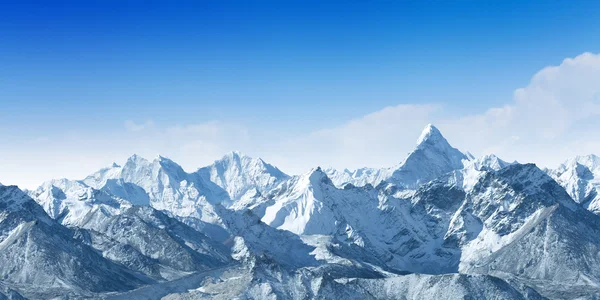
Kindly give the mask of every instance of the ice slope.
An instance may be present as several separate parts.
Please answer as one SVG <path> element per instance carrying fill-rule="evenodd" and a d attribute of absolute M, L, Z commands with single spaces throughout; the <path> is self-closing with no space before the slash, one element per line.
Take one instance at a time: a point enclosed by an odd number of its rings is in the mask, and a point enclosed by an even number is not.
<path fill-rule="evenodd" d="M 357 247 L 369 253 L 369 257 L 385 262 L 381 267 L 401 271 L 424 272 L 437 274 L 457 270 L 458 256 L 456 249 L 443 249 L 444 225 L 437 226 L 442 218 L 448 224 L 452 215 L 451 209 L 457 210 L 464 199 L 464 192 L 460 189 L 451 187 L 440 189 L 433 188 L 421 189 L 412 199 L 399 199 L 394 197 L 394 191 L 380 191 L 370 186 L 361 188 L 348 185 L 343 189 L 336 188 L 323 171 L 319 167 L 304 175 L 295 177 L 281 184 L 269 195 L 273 201 L 266 209 L 262 220 L 271 226 L 300 235 L 329 235 L 348 247 Z"/>
<path fill-rule="evenodd" d="M 574 200 L 582 205 L 589 210 L 600 215 L 600 196 L 599 192 L 600 186 L 600 157 L 593 155 L 588 155 L 584 156 L 578 156 L 563 163 L 556 169 L 547 171 L 569 194 Z"/>
<path fill-rule="evenodd" d="M 118 198 L 104 191 L 92 188 L 78 181 L 73 181 L 65 179 L 47 181 L 34 191 L 28 191 L 28 194 L 40 204 L 51 218 L 55 219 L 65 226 L 74 227 L 94 227 L 96 222 L 102 222 L 101 214 L 107 217 L 117 214 L 123 209 L 131 206 L 130 202 L 121 198 Z"/>
<path fill-rule="evenodd" d="M 73 232 L 57 223 L 44 212 L 43 208 L 15 186 L 1 186 L 0 191 L 0 276 L 3 284 L 8 284 L 26 297 L 41 298 L 46 298 L 52 295 L 63 295 L 110 291 L 121 291 L 154 282 L 141 274 L 136 274 L 119 265 L 106 260 L 90 247 L 82 244 L 72 238 Z"/>
<path fill-rule="evenodd" d="M 416 149 L 398 166 L 386 169 L 362 169 L 354 172 L 314 169 L 303 175 L 289 177 L 263 161 L 232 152 L 210 166 L 189 174 L 175 163 L 161 156 L 149 161 L 134 155 L 122 167 L 114 164 L 80 181 L 55 180 L 30 193 L 53 218 L 40 216 L 38 222 L 20 221 L 1 232 L 0 248 L 9 246 L 48 223 L 63 229 L 42 233 L 59 235 L 91 251 L 106 264 L 117 263 L 122 276 L 141 273 L 162 282 L 122 293 L 79 289 L 77 294 L 97 298 L 102 297 L 167 296 L 173 298 L 351 298 L 357 295 L 362 297 L 411 299 L 456 297 L 538 299 L 540 294 L 553 299 L 600 297 L 599 218 L 595 213 L 597 157 L 579 157 L 545 173 L 534 165 L 505 162 L 492 154 L 476 159 L 453 148 L 435 127 L 429 125 L 419 138 Z M 0 206 L 0 222 L 10 219 L 12 209 L 20 212 L 20 202 L 11 200 Z M 73 231 L 60 226 L 52 218 L 72 227 Z M 74 296 L 76 288 L 68 288 Z"/>
<path fill-rule="evenodd" d="M 193 173 L 186 173 L 178 164 L 167 158 L 160 156 L 151 161 L 136 155 L 131 156 L 123 166 L 113 164 L 94 173 L 79 181 L 73 181 L 64 179 L 48 181 L 34 191 L 28 193 L 41 204 L 50 215 L 66 225 L 84 227 L 83 220 L 90 220 L 89 214 L 95 214 L 99 211 L 112 216 L 133 205 L 149 205 L 156 209 L 167 211 L 174 216 L 184 219 L 198 219 L 203 222 L 222 226 L 221 220 L 215 211 L 215 205 L 230 206 L 238 202 L 237 209 L 244 209 L 262 197 L 261 193 L 266 192 L 279 183 L 285 180 L 289 177 L 276 168 L 260 159 L 254 159 L 237 152 L 231 152 L 222 159 Z"/>
<path fill-rule="evenodd" d="M 201 233 L 165 214 L 150 207 L 133 206 L 119 214 L 106 219 L 92 230 L 80 232 L 80 239 L 101 252 L 104 257 L 126 266 L 130 269 L 141 272 L 158 280 L 171 280 L 193 272 L 206 270 L 222 266 L 232 262 L 229 250 L 224 244 L 212 240 Z"/>
<path fill-rule="evenodd" d="M 325 168 L 324 171 L 332 181 L 337 187 L 342 187 L 346 184 L 350 183 L 356 186 L 364 186 L 368 184 L 375 186 L 386 180 L 390 178 L 393 173 L 393 168 L 383 168 L 379 169 L 375 168 L 362 168 L 354 170 L 344 169 L 343 171 L 339 171 L 333 168 Z"/>
<path fill-rule="evenodd" d="M 507 279 L 513 278 L 532 286 L 545 296 L 554 297 L 559 293 L 566 291 L 574 293 L 583 289 L 590 293 L 598 294 L 600 281 L 600 243 L 596 237 L 600 234 L 600 219 L 574 202 L 560 185 L 533 164 L 522 165 L 516 164 L 497 171 L 487 173 L 467 196 L 467 200 L 455 218 L 447 239 L 456 241 L 461 248 L 460 272 L 466 273 L 489 274 Z"/>
<path fill-rule="evenodd" d="M 114 165 L 108 168 L 103 169 L 85 178 L 82 182 L 93 188 L 118 193 L 114 196 L 124 197 L 134 204 L 149 205 L 159 210 L 167 210 L 175 215 L 183 217 L 194 217 L 210 223 L 219 224 L 220 220 L 214 211 L 213 205 L 227 199 L 227 194 L 219 187 L 213 183 L 205 181 L 196 174 L 188 174 L 178 164 L 167 158 L 160 156 L 151 161 L 145 159 L 137 155 L 132 155 L 123 166 Z"/>
<path fill-rule="evenodd" d="M 264 193 L 275 187 L 278 183 L 290 177 L 277 168 L 265 162 L 259 158 L 252 158 L 238 151 L 234 151 L 227 154 L 219 160 L 215 161 L 212 165 L 201 168 L 196 172 L 203 179 L 214 183 L 226 191 L 232 202 L 239 200 L 249 193 Z"/>
<path fill-rule="evenodd" d="M 428 182 L 444 174 L 464 167 L 464 161 L 469 159 L 466 155 L 450 145 L 437 128 L 429 124 L 421 134 L 417 142 L 417 146 L 392 174 L 388 181 L 399 185 L 409 189 L 416 189 L 420 184 Z"/>

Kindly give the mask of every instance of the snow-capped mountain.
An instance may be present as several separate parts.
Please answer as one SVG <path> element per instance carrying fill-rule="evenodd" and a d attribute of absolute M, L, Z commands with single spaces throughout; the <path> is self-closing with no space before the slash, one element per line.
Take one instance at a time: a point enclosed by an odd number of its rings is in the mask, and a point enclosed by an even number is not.
<path fill-rule="evenodd" d="M 15 186 L 1 186 L 0 191 L 0 274 L 3 284 L 11 285 L 14 290 L 17 286 L 22 294 L 36 298 L 49 298 L 61 295 L 77 294 L 110 291 L 122 291 L 144 284 L 153 283 L 153 280 L 102 257 L 92 248 L 79 242 L 72 237 L 73 232 L 59 224 L 47 215 L 42 207 Z"/>
<path fill-rule="evenodd" d="M 544 295 L 554 298 L 564 293 L 591 293 L 589 284 L 596 285 L 600 278 L 598 271 L 600 244 L 596 237 L 600 232 L 600 220 L 575 202 L 571 198 L 560 185 L 533 164 L 515 164 L 497 171 L 489 172 L 481 179 L 468 196 L 463 208 L 456 216 L 451 227 L 450 234 L 459 233 L 454 239 L 459 245 L 463 245 L 459 271 L 466 273 L 489 274 L 509 279 L 516 279 L 535 288 Z"/>
<path fill-rule="evenodd" d="M 109 192 L 113 192 L 115 196 L 127 199 L 133 204 L 144 205 L 149 205 L 159 210 L 167 210 L 175 215 L 183 217 L 194 217 L 203 221 L 216 224 L 220 222 L 219 217 L 215 214 L 213 205 L 227 200 L 227 195 L 222 189 L 212 182 L 204 180 L 195 173 L 188 174 L 178 164 L 167 158 L 160 156 L 151 161 L 136 155 L 132 155 L 123 166 L 114 165 L 108 168 L 103 169 L 85 178 L 82 182 L 91 187 Z"/>
<path fill-rule="evenodd" d="M 593 155 L 578 156 L 563 163 L 556 169 L 548 172 L 558 183 L 562 185 L 572 198 L 577 202 L 581 204 L 589 210 L 600 215 L 600 157 Z"/>
<path fill-rule="evenodd" d="M 53 180 L 43 183 L 38 189 L 28 192 L 30 196 L 38 202 L 44 209 L 49 216 L 66 226 L 72 227 L 93 228 L 98 222 L 102 222 L 104 218 L 102 216 L 109 217 L 119 213 L 124 208 L 131 206 L 130 202 L 121 198 L 118 198 L 102 190 L 98 190 L 88 186 L 81 182 L 64 179 Z"/>
<path fill-rule="evenodd" d="M 335 184 L 340 187 L 347 183 L 351 183 L 356 186 L 362 186 L 369 184 L 376 186 L 385 181 L 395 184 L 403 189 L 415 190 L 421 184 L 429 181 L 449 172 L 462 169 L 469 157 L 450 145 L 435 126 L 429 124 L 422 132 L 418 139 L 416 148 L 396 167 L 379 169 L 364 168 L 353 171 L 345 170 L 340 172 L 330 168 L 325 171 Z"/>
<path fill-rule="evenodd" d="M 375 168 L 363 168 L 352 170 L 344 169 L 343 171 L 339 171 L 333 168 L 327 168 L 323 170 L 327 175 L 337 187 L 343 187 L 344 185 L 349 183 L 356 186 L 364 186 L 368 184 L 375 186 L 385 180 L 389 179 L 393 173 L 393 168 L 383 168 L 379 169 Z"/>
<path fill-rule="evenodd" d="M 231 201 L 234 202 L 244 197 L 254 197 L 256 193 L 261 194 L 267 192 L 281 182 L 290 177 L 277 168 L 265 162 L 259 158 L 252 158 L 237 151 L 234 151 L 229 153 L 209 166 L 201 168 L 196 172 L 200 177 L 207 181 L 214 183 L 226 191 Z"/>
<path fill-rule="evenodd" d="M 131 156 L 122 167 L 115 163 L 88 176 L 82 180 L 74 181 L 65 179 L 48 181 L 29 194 L 38 201 L 52 217 L 58 219 L 65 225 L 84 226 L 80 222 L 90 219 L 86 215 L 101 208 L 109 216 L 118 214 L 119 210 L 134 205 L 149 205 L 159 210 L 165 210 L 174 215 L 183 218 L 195 218 L 207 223 L 223 225 L 215 210 L 214 205 L 230 206 L 237 201 L 251 201 L 289 177 L 278 169 L 260 159 L 254 159 L 237 152 L 231 152 L 210 166 L 204 167 L 193 173 L 186 173 L 181 166 L 167 158 L 160 156 L 151 161 L 137 155 Z"/>
<path fill-rule="evenodd" d="M 126 209 L 119 214 L 105 219 L 92 230 L 82 230 L 76 234 L 83 242 L 100 251 L 104 257 L 126 266 L 130 269 L 143 273 L 157 280 L 171 280 L 188 274 L 195 271 L 203 271 L 228 264 L 232 260 L 226 246 L 211 239 L 199 232 L 173 218 L 148 206 L 136 206 Z"/>
<path fill-rule="evenodd" d="M 0 187 L 0 296 L 45 298 L 59 296 L 123 299 L 256 298 L 323 298 L 376 299 L 465 298 L 554 299 L 600 297 L 600 242 L 600 218 L 597 214 L 600 159 L 592 155 L 569 160 L 556 169 L 543 171 L 533 164 L 508 163 L 491 154 L 476 158 L 452 147 L 437 128 L 430 124 L 423 131 L 414 150 L 396 166 L 380 169 L 365 168 L 354 171 L 314 168 L 302 175 L 289 176 L 262 160 L 233 151 L 210 165 L 189 173 L 176 163 L 160 155 L 151 161 L 134 154 L 123 165 L 113 164 L 81 180 L 51 180 L 26 194 L 14 187 Z"/>
<path fill-rule="evenodd" d="M 425 183 L 451 171 L 464 168 L 464 161 L 469 159 L 466 155 L 451 146 L 438 129 L 430 123 L 424 130 L 417 141 L 417 146 L 391 175 L 390 181 L 404 187 L 411 189 L 417 188 L 420 184 Z"/>

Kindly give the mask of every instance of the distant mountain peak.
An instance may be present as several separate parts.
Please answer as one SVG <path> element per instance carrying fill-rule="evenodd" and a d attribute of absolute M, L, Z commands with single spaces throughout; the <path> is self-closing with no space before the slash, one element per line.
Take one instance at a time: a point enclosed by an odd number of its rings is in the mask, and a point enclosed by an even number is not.
<path fill-rule="evenodd" d="M 393 173 L 389 181 L 413 190 L 421 184 L 429 181 L 446 173 L 464 168 L 464 161 L 468 161 L 469 157 L 455 148 L 451 146 L 438 129 L 429 123 L 425 128 L 417 141 L 417 147 L 407 157 Z"/>
<path fill-rule="evenodd" d="M 290 177 L 274 166 L 271 165 L 259 158 L 252 158 L 239 151 L 231 151 L 210 165 L 199 169 L 196 173 L 207 180 L 212 182 L 226 191 L 230 198 L 234 201 L 238 200 L 247 193 L 255 190 L 259 192 L 264 192 L 272 188 L 285 179 Z"/>
<path fill-rule="evenodd" d="M 125 165 L 132 164 L 137 164 L 135 165 L 142 163 L 144 164 L 148 164 L 149 162 L 147 159 L 137 154 L 132 154 L 127 160 Z"/>
<path fill-rule="evenodd" d="M 308 174 L 308 176 L 310 183 L 314 185 L 314 184 L 325 181 L 330 181 L 329 177 L 327 175 L 320 166 L 311 170 Z"/>
<path fill-rule="evenodd" d="M 244 153 L 238 150 L 233 150 L 229 152 L 224 156 L 227 157 L 246 157 L 248 156 Z"/>
<path fill-rule="evenodd" d="M 440 131 L 432 124 L 428 124 L 424 129 L 419 137 L 417 141 L 417 149 L 433 146 L 442 147 L 451 147 Z"/>

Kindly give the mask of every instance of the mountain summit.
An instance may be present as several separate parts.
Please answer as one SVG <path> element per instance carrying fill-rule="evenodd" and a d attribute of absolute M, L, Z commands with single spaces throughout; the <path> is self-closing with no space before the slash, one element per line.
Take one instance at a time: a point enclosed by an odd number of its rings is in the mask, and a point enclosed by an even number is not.
<path fill-rule="evenodd" d="M 444 142 L 447 144 L 446 140 L 438 129 L 432 124 L 428 124 L 423 130 L 417 141 L 417 147 L 425 143 L 435 144 L 438 142 Z"/>
<path fill-rule="evenodd" d="M 437 128 L 429 123 L 422 132 L 417 142 L 417 146 L 392 174 L 388 181 L 410 189 L 415 189 L 421 184 L 427 182 L 444 174 L 464 167 L 463 161 L 469 159 L 466 155 L 450 145 Z"/>
<path fill-rule="evenodd" d="M 462 169 L 465 161 L 469 160 L 469 157 L 449 144 L 438 128 L 429 123 L 424 129 L 417 140 L 416 148 L 399 164 L 395 167 L 378 169 L 364 168 L 353 171 L 346 170 L 342 171 L 338 171 L 334 169 L 326 169 L 328 175 L 337 186 L 342 186 L 347 183 L 351 183 L 357 186 L 362 186 L 369 184 L 375 186 L 384 181 L 394 184 L 404 189 L 416 189 L 421 184 L 429 181 L 451 171 Z"/>
<path fill-rule="evenodd" d="M 492 154 L 475 159 L 453 147 L 436 127 L 429 123 L 422 132 L 413 151 L 395 167 L 340 172 L 330 169 L 313 168 L 305 174 L 291 177 L 259 158 L 252 158 L 236 151 L 227 154 L 212 164 L 189 173 L 172 160 L 160 155 L 150 161 L 134 154 L 121 166 L 114 164 L 81 180 L 53 179 L 29 194 L 40 206 L 16 188 L 0 187 L 0 279 L 0 299 L 6 285 L 31 298 L 53 298 L 66 289 L 75 296 L 102 298 L 109 293 L 124 298 L 159 298 L 177 292 L 169 298 L 230 298 L 335 299 L 367 292 L 375 299 L 404 298 L 401 287 L 415 292 L 413 298 L 463 298 L 467 295 L 479 298 L 541 299 L 537 292 L 550 299 L 579 298 L 600 297 L 600 246 L 596 237 L 600 235 L 599 198 L 600 159 L 594 156 L 576 157 L 555 170 L 543 171 L 533 164 L 508 163 Z"/>
<path fill-rule="evenodd" d="M 209 166 L 201 168 L 195 173 L 206 181 L 213 182 L 226 191 L 232 201 L 238 200 L 248 193 L 262 193 L 274 187 L 279 183 L 290 177 L 274 166 L 267 163 L 259 158 L 252 158 L 238 151 L 232 151 Z"/>

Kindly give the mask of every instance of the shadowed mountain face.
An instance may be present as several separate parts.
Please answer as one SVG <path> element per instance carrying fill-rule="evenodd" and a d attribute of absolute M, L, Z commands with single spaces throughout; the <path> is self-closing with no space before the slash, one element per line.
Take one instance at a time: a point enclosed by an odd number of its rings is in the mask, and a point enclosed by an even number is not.
<path fill-rule="evenodd" d="M 231 152 L 213 164 L 189 173 L 169 159 L 160 156 L 151 161 L 134 155 L 122 166 L 114 164 L 80 180 L 53 180 L 26 194 L 13 187 L 0 186 L 0 276 L 0 293 L 37 298 L 55 297 L 63 294 L 79 297 L 130 299 L 249 298 L 357 298 L 362 299 L 417 298 L 484 298 L 539 299 L 543 296 L 558 299 L 600 296 L 600 242 L 600 217 L 595 214 L 597 160 L 595 156 L 579 157 L 564 164 L 555 170 L 541 170 L 533 164 L 508 163 L 493 155 L 473 158 L 452 147 L 437 128 L 429 124 L 423 131 L 414 150 L 397 166 L 380 169 L 365 168 L 354 171 L 314 168 L 302 175 L 289 176 L 262 160 Z"/>
<path fill-rule="evenodd" d="M 39 205 L 16 187 L 12 186 L 1 186 L 0 191 L 0 233 L 2 237 L 0 244 L 0 275 L 5 283 L 21 285 L 26 284 L 36 288 L 45 290 L 49 293 L 60 294 L 63 288 L 93 292 L 116 291 L 122 291 L 153 282 L 149 278 L 131 271 L 104 258 L 91 248 L 78 242 L 72 238 L 72 231 L 62 226 L 49 217 Z"/>

